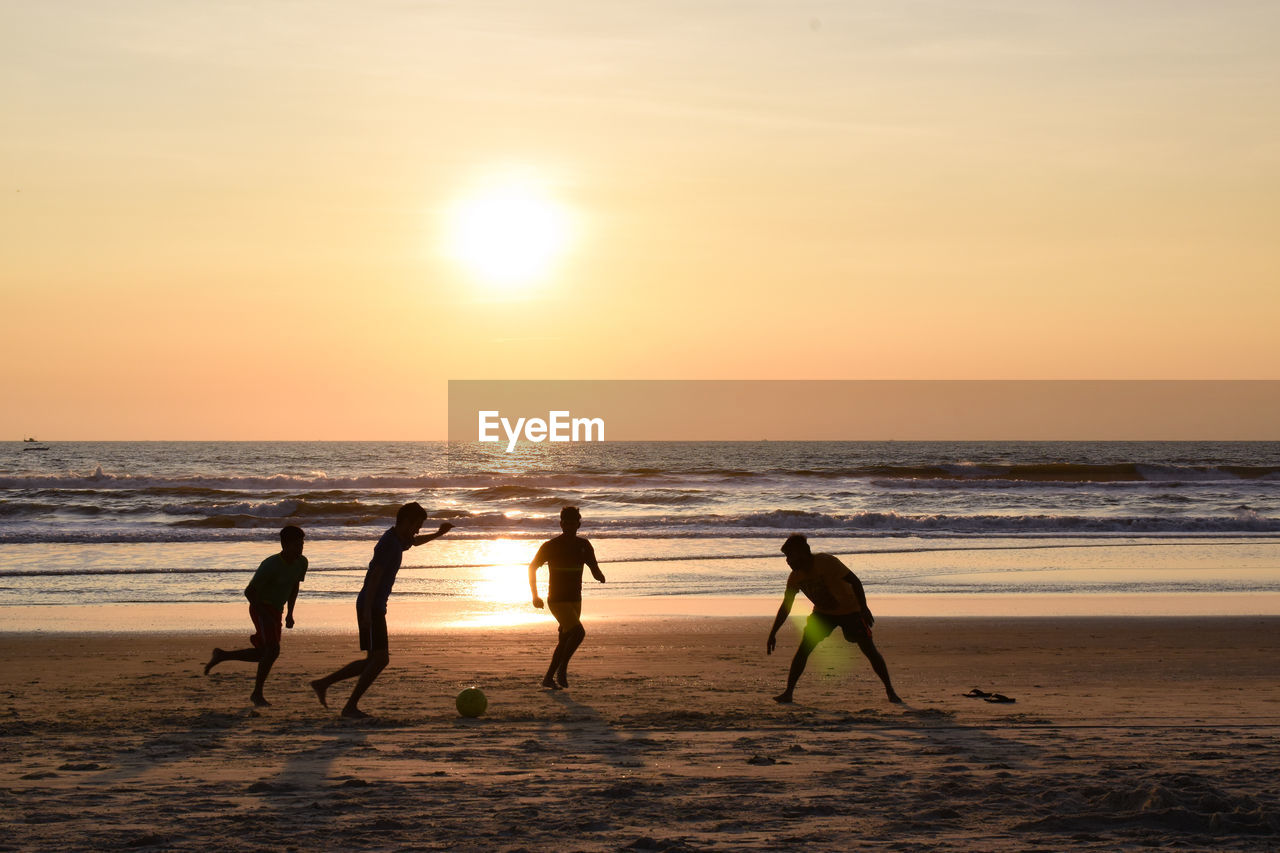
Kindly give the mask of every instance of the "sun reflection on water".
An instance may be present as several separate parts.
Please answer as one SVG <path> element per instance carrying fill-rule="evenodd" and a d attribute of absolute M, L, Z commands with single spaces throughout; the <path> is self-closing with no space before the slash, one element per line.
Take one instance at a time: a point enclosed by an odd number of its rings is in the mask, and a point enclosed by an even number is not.
<path fill-rule="evenodd" d="M 461 591 L 463 599 L 475 603 L 459 613 L 459 618 L 448 624 L 458 627 L 506 627 L 537 622 L 547 617 L 546 611 L 533 609 L 527 583 L 527 566 L 540 544 L 534 540 L 499 539 L 466 543 L 464 561 L 476 567 L 469 570 Z"/>
<path fill-rule="evenodd" d="M 470 591 L 472 597 L 482 602 L 510 605 L 518 603 L 527 604 L 530 600 L 527 584 L 527 566 L 538 545 L 526 540 L 499 539 L 481 543 L 474 562 L 486 565 L 475 570 L 476 576 Z"/>

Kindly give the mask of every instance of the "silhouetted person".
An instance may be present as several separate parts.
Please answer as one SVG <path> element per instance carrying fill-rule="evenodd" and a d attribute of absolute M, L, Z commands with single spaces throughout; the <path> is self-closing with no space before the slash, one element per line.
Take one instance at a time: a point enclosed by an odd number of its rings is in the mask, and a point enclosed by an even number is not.
<path fill-rule="evenodd" d="M 300 583 L 304 580 L 308 565 L 307 558 L 303 556 L 304 532 L 298 527 L 290 525 L 280 531 L 281 552 L 263 560 L 244 591 L 255 632 L 250 638 L 251 647 L 232 651 L 215 648 L 203 671 L 206 675 L 218 664 L 230 660 L 258 663 L 254 689 L 250 697 L 253 704 L 260 707 L 269 705 L 263 694 L 264 684 L 279 653 L 282 635 L 282 615 L 286 626 L 292 630 L 295 624 L 293 614 Z M 283 614 L 287 603 L 287 615 Z"/>
<path fill-rule="evenodd" d="M 781 548 L 792 571 L 787 581 L 784 598 L 767 641 L 767 653 L 771 654 L 776 646 L 776 634 L 789 615 L 797 592 L 803 592 L 815 607 L 807 620 L 802 639 L 791 664 L 785 691 L 773 699 L 781 703 L 792 703 L 794 688 L 813 649 L 839 626 L 848 641 L 857 644 L 883 683 L 890 702 L 898 703 L 902 701 L 893 689 L 885 661 L 874 645 L 871 629 L 874 619 L 867 605 L 863 588 L 857 576 L 833 555 L 813 554 L 805 537 L 799 534 L 791 534 Z"/>
<path fill-rule="evenodd" d="M 424 544 L 445 534 L 453 527 L 445 521 L 434 534 L 417 535 L 428 514 L 420 504 L 413 502 L 399 508 L 395 525 L 387 530 L 377 543 L 356 603 L 361 650 L 367 652 L 366 659 L 353 661 L 330 675 L 310 683 L 322 705 L 327 706 L 327 691 L 334 683 L 355 677 L 359 678 L 341 713 L 343 717 L 364 718 L 369 716 L 358 708 L 359 700 L 389 662 L 389 643 L 386 619 L 387 604 L 397 574 L 401 566 L 403 553 L 411 547 Z"/>
<path fill-rule="evenodd" d="M 536 575 L 539 567 L 547 563 L 549 570 L 547 606 L 558 623 L 558 641 L 546 674 L 541 683 L 544 688 L 554 689 L 568 687 L 567 668 L 569 661 L 586 636 L 581 621 L 581 592 L 583 567 L 587 566 L 596 580 L 603 584 L 606 580 L 596 560 L 593 548 L 588 540 L 576 535 L 581 523 L 579 508 L 566 506 L 560 512 L 561 535 L 542 544 L 529 565 L 529 581 L 533 607 L 542 608 L 545 604 L 538 594 Z"/>

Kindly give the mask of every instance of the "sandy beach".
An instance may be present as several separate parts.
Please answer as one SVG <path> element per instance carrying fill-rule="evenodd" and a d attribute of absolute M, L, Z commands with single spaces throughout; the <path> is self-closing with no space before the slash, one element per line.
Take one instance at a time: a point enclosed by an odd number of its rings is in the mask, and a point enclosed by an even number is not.
<path fill-rule="evenodd" d="M 547 626 L 394 633 L 392 664 L 362 703 L 376 721 L 347 722 L 317 703 L 306 682 L 357 656 L 351 638 L 340 633 L 292 632 L 266 690 L 272 708 L 250 708 L 251 666 L 228 663 L 206 678 L 200 671 L 212 645 L 239 646 L 239 633 L 11 634 L 0 636 L 1 813 L 7 828 L 0 849 L 718 850 L 795 849 L 1115 850 L 1119 849 L 1274 850 L 1280 842 L 1280 681 L 1280 619 L 1271 617 L 966 619 L 881 617 L 876 634 L 906 706 L 891 706 L 857 650 L 834 638 L 817 651 L 790 707 L 773 703 L 798 636 L 787 627 L 774 657 L 763 654 L 769 618 L 683 618 L 595 620 L 563 693 L 535 688 L 552 640 Z M 472 683 L 485 689 L 491 705 L 482 718 L 462 720 L 453 709 L 453 695 Z M 1001 705 L 961 695 L 975 687 L 1017 699 Z"/>

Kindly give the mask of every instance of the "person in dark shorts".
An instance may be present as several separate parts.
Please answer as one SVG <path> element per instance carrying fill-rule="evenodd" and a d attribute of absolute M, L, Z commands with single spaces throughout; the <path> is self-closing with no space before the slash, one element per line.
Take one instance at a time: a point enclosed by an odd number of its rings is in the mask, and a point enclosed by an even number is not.
<path fill-rule="evenodd" d="M 805 537 L 794 533 L 784 543 L 782 550 L 792 571 L 787 581 L 784 598 L 767 641 L 767 653 L 772 654 L 776 646 L 776 634 L 789 616 L 797 592 L 803 592 L 815 607 L 807 620 L 802 639 L 791 664 L 785 691 L 773 699 L 780 703 L 792 703 L 794 689 L 814 648 L 839 627 L 848 642 L 857 644 L 883 683 L 890 703 L 902 703 L 901 699 L 893 689 L 887 667 L 872 638 L 873 617 L 868 607 L 861 581 L 840 560 L 829 554 L 813 554 Z"/>
<path fill-rule="evenodd" d="M 359 700 L 389 662 L 389 644 L 386 620 L 387 603 L 402 561 L 403 552 L 414 546 L 424 544 L 446 534 L 453 527 L 449 522 L 442 523 L 435 533 L 418 535 L 428 513 L 420 504 L 413 502 L 400 507 L 395 524 L 382 535 L 376 546 L 357 600 L 357 614 L 361 650 L 367 653 L 365 659 L 355 660 L 328 676 L 311 681 L 311 686 L 323 706 L 327 707 L 327 691 L 334 683 L 351 678 L 359 678 L 341 713 L 343 717 L 364 718 L 370 716 L 358 708 Z"/>
<path fill-rule="evenodd" d="M 529 583 L 534 608 L 543 608 L 544 603 L 538 594 L 536 574 L 539 567 L 545 564 L 549 567 L 548 595 L 546 605 L 558 623 L 558 640 L 548 670 L 541 684 L 545 689 L 568 688 L 567 665 L 586 635 L 581 622 L 581 592 L 583 567 L 588 567 L 596 580 L 603 584 L 606 580 L 596 560 L 590 540 L 575 535 L 581 524 L 581 515 L 577 507 L 565 506 L 560 514 L 561 535 L 541 544 L 529 566 Z"/>
<path fill-rule="evenodd" d="M 216 665 L 229 660 L 258 663 L 254 689 L 249 698 L 258 707 L 270 705 L 263 693 L 264 684 L 279 653 L 282 635 L 282 618 L 286 627 L 292 629 L 295 623 L 293 614 L 300 583 L 304 580 L 308 565 L 307 557 L 303 556 L 304 531 L 290 524 L 280 531 L 281 551 L 263 560 L 244 591 L 255 632 L 250 638 L 251 647 L 232 651 L 215 648 L 203 671 L 207 675 Z"/>

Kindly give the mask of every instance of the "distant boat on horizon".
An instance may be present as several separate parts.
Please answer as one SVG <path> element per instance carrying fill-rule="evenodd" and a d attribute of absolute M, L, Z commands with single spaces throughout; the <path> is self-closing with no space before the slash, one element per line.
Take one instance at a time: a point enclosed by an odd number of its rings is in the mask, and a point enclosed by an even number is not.
<path fill-rule="evenodd" d="M 39 442 L 38 441 L 38 440 L 33 437 L 28 437 L 24 439 L 24 442 L 29 443 Z"/>

